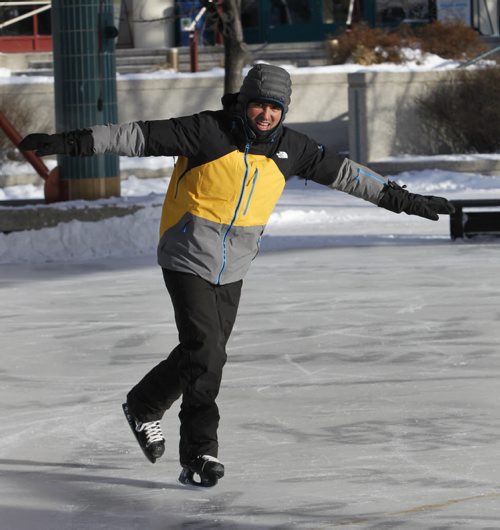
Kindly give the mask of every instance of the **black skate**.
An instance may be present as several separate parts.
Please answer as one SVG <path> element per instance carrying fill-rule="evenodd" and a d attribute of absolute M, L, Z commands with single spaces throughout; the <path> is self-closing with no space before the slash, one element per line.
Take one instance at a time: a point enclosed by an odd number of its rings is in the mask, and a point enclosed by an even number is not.
<path fill-rule="evenodd" d="M 159 421 L 143 423 L 139 421 L 134 417 L 126 402 L 122 406 L 125 416 L 140 446 L 146 457 L 150 462 L 155 463 L 157 458 L 159 458 L 163 455 L 165 448 L 165 440 L 161 430 Z"/>
<path fill-rule="evenodd" d="M 185 465 L 183 463 L 183 468 L 179 477 L 179 481 L 183 484 L 204 487 L 210 487 L 215 486 L 218 482 L 218 480 L 224 476 L 224 466 L 217 458 L 207 455 L 203 455 L 195 458 L 189 464 Z"/>

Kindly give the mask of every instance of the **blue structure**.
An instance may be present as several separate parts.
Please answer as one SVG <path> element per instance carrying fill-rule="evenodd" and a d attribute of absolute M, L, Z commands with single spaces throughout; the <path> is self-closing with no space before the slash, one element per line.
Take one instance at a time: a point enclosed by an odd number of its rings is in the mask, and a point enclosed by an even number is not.
<path fill-rule="evenodd" d="M 116 73 L 115 47 L 114 42 L 117 32 L 113 25 L 113 9 L 111 0 L 87 0 L 80 2 L 60 0 L 52 0 L 52 21 L 56 122 L 56 132 L 117 122 Z M 115 155 L 97 155 L 91 157 L 77 158 L 58 156 L 58 164 L 60 168 L 62 189 L 68 199 L 93 199 L 120 195 L 119 158 Z"/>
<path fill-rule="evenodd" d="M 185 29 L 183 25 L 191 22 L 196 16 L 202 7 L 202 2 L 198 0 L 192 1 L 180 1 L 176 2 L 176 15 L 175 38 L 177 45 L 187 47 L 190 39 L 189 34 Z M 197 34 L 198 42 L 204 44 L 204 28 L 205 16 L 200 19 L 197 25 Z"/>

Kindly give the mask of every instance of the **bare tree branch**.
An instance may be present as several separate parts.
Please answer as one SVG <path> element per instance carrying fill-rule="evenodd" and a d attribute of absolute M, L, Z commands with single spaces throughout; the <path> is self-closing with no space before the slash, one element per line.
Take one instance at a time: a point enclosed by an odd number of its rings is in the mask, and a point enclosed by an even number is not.
<path fill-rule="evenodd" d="M 249 57 L 248 45 L 244 42 L 243 30 L 241 22 L 241 0 L 222 0 L 222 31 L 224 39 L 225 67 L 225 72 L 224 93 L 233 93 L 239 90 L 241 83 L 241 72 Z"/>

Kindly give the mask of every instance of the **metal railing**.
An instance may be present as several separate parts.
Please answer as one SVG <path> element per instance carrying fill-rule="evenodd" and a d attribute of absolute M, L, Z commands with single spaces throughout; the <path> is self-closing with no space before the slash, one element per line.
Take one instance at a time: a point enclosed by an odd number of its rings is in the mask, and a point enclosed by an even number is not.
<path fill-rule="evenodd" d="M 476 57 L 461 64 L 456 68 L 465 68 L 474 64 L 484 59 L 489 56 L 500 52 L 500 46 L 498 46 L 488 51 L 481 54 Z"/>
<path fill-rule="evenodd" d="M 20 151 L 25 158 L 32 166 L 39 175 L 44 181 L 44 191 L 45 201 L 49 203 L 58 201 L 63 199 L 63 192 L 61 186 L 59 166 L 57 166 L 51 170 L 46 166 L 42 159 L 37 156 L 34 151 Z M 0 128 L 18 149 L 22 137 L 4 113 L 0 109 Z"/>

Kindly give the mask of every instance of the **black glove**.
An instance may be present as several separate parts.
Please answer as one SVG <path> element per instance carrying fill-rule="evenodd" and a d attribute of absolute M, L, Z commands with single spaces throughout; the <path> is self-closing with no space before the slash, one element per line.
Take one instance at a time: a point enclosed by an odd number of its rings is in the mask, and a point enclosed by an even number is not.
<path fill-rule="evenodd" d="M 35 150 L 36 156 L 42 156 L 54 154 L 63 154 L 73 156 L 89 156 L 93 154 L 93 139 L 91 129 L 82 129 L 56 134 L 47 134 L 37 133 L 27 135 L 20 143 L 18 147 L 21 151 L 30 150 Z"/>
<path fill-rule="evenodd" d="M 454 212 L 455 208 L 446 198 L 431 196 L 425 196 L 411 193 L 393 181 L 389 181 L 384 187 L 383 193 L 377 205 L 396 213 L 404 212 L 409 215 L 415 215 L 436 221 L 439 219 L 438 214 L 450 214 Z"/>

